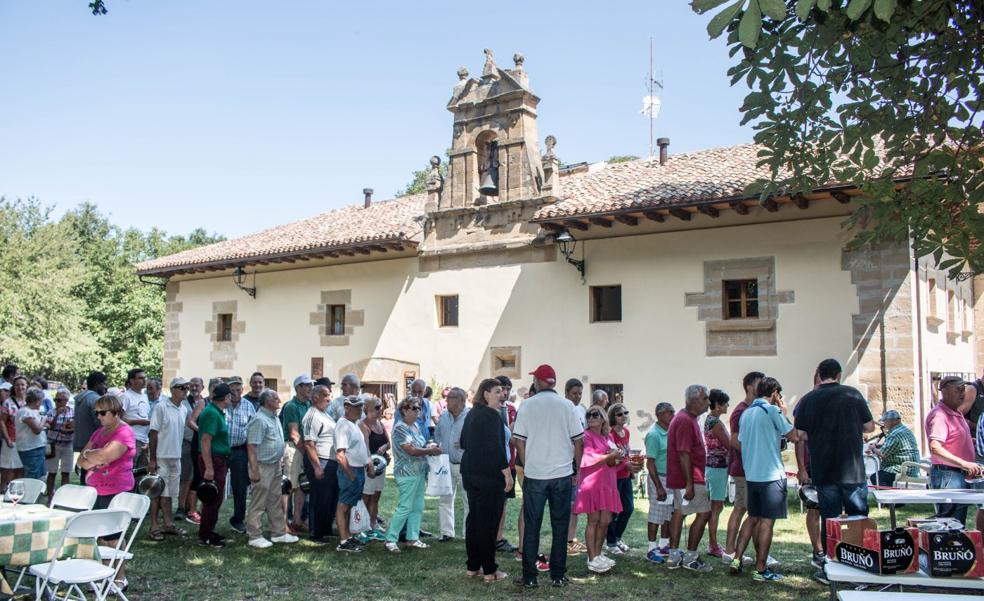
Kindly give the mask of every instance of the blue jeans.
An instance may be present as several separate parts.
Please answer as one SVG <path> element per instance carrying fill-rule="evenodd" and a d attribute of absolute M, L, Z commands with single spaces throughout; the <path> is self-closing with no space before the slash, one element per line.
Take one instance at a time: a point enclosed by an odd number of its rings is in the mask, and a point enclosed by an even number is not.
<path fill-rule="evenodd" d="M 612 545 L 622 538 L 634 509 L 633 492 L 633 477 L 617 479 L 617 486 L 622 506 L 622 511 L 614 515 L 609 525 L 606 538 L 607 545 Z"/>
<path fill-rule="evenodd" d="M 523 579 L 528 582 L 537 580 L 536 560 L 539 553 L 540 534 L 545 506 L 549 501 L 552 538 L 550 557 L 550 572 L 552 580 L 562 578 L 566 575 L 567 547 L 567 534 L 571 512 L 571 476 L 545 480 L 532 479 L 526 476 L 523 483 L 523 513 L 525 524 L 524 538 L 522 542 L 523 558 Z"/>
<path fill-rule="evenodd" d="M 953 489 L 968 488 L 965 478 L 965 473 L 961 470 L 952 470 L 933 465 L 930 471 L 930 489 Z M 965 524 L 967 513 L 970 506 L 961 504 L 936 504 L 936 517 L 943 517 L 952 518 L 958 520 L 961 524 Z"/>
<path fill-rule="evenodd" d="M 45 451 L 46 447 L 42 446 L 26 451 L 17 451 L 23 465 L 25 477 L 45 481 L 47 474 L 45 463 Z"/>
<path fill-rule="evenodd" d="M 867 516 L 869 512 L 867 502 L 868 490 L 866 482 L 861 483 L 816 485 L 818 494 L 819 510 L 821 517 L 821 532 L 824 549 L 826 549 L 826 519 L 838 517 L 842 512 L 849 516 Z"/>

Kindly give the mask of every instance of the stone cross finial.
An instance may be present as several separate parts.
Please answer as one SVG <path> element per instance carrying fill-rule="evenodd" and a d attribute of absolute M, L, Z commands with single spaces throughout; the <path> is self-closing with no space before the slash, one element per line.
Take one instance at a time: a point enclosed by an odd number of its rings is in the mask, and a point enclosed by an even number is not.
<path fill-rule="evenodd" d="M 463 66 L 458 69 L 457 74 L 459 78 L 459 80 L 463 81 L 468 78 L 469 74 L 469 72 L 467 68 Z"/>
<path fill-rule="evenodd" d="M 482 74 L 482 79 L 493 79 L 498 78 L 497 68 L 493 59 L 493 51 L 490 49 L 483 49 L 486 58 Z"/>
<path fill-rule="evenodd" d="M 524 55 L 520 53 L 516 53 L 513 55 L 513 59 L 515 66 L 516 70 L 522 70 L 525 59 Z"/>
<path fill-rule="evenodd" d="M 552 135 L 548 135 L 545 139 L 545 145 L 547 149 L 544 157 L 545 159 L 554 160 L 555 158 L 554 148 L 557 142 L 556 138 Z"/>
<path fill-rule="evenodd" d="M 431 170 L 426 181 L 426 189 L 430 192 L 438 191 L 442 188 L 444 180 L 440 173 L 441 158 L 435 155 L 431 157 L 429 161 L 431 166 Z"/>

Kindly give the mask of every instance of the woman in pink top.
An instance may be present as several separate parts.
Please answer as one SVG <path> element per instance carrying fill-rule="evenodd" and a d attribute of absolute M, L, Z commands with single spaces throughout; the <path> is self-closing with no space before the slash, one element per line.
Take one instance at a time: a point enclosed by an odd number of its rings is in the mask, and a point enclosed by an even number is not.
<path fill-rule="evenodd" d="M 621 555 L 631 550 L 622 538 L 634 509 L 633 496 L 633 486 L 634 476 L 639 470 L 629 462 L 630 440 L 630 433 L 627 425 L 629 414 L 627 407 L 621 403 L 615 403 L 608 408 L 608 419 L 611 426 L 609 438 L 618 448 L 622 450 L 623 456 L 617 467 L 616 476 L 617 488 L 622 506 L 622 510 L 613 516 L 612 520 L 607 530 L 606 542 L 608 552 L 615 555 Z"/>
<path fill-rule="evenodd" d="M 599 406 L 591 406 L 586 413 L 587 428 L 584 433 L 584 448 L 578 475 L 578 490 L 573 510 L 574 514 L 587 514 L 587 524 L 585 530 L 585 539 L 588 556 L 588 570 L 598 573 L 608 572 L 616 563 L 602 554 L 602 546 L 613 514 L 622 511 L 616 480 L 617 467 L 623 459 L 623 451 L 608 438 L 610 429 L 605 411 Z"/>

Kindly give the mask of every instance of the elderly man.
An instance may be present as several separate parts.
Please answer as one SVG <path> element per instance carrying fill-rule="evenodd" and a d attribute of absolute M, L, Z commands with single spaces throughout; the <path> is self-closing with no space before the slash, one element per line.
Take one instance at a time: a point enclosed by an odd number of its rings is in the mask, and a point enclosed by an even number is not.
<path fill-rule="evenodd" d="M 283 431 L 277 416 L 281 401 L 276 391 L 264 390 L 258 395 L 259 407 L 247 426 L 247 453 L 252 491 L 246 513 L 246 528 L 250 546 L 261 549 L 270 547 L 274 543 L 294 543 L 299 539 L 287 532 L 286 518 L 281 494 L 282 468 L 281 464 L 285 446 Z M 271 537 L 267 539 L 263 537 L 261 518 L 265 512 Z"/>
<path fill-rule="evenodd" d="M 901 414 L 895 410 L 887 410 L 880 420 L 885 436 L 883 443 L 879 446 L 873 443 L 869 444 L 869 452 L 880 458 L 880 466 L 877 474 L 872 474 L 869 479 L 872 484 L 891 487 L 900 473 L 904 462 L 911 462 L 918 463 L 920 459 L 918 444 L 914 435 L 910 429 L 902 423 Z M 909 468 L 908 476 L 918 476 L 918 468 Z"/>
<path fill-rule="evenodd" d="M 327 387 L 318 385 L 313 388 L 311 404 L 301 421 L 301 438 L 303 442 L 299 449 L 299 454 L 303 453 L 303 469 L 310 484 L 310 540 L 319 544 L 326 544 L 334 520 L 338 495 L 338 464 L 335 457 L 334 438 L 336 423 L 327 413 L 330 397 L 330 393 Z"/>
<path fill-rule="evenodd" d="M 668 494 L 666 481 L 667 463 L 667 441 L 668 431 L 675 412 L 673 406 L 666 402 L 660 402 L 655 408 L 656 421 L 645 436 L 647 479 L 647 494 L 649 501 L 647 524 L 648 548 L 646 558 L 653 563 L 661 564 L 665 562 L 665 557 L 668 553 L 668 546 L 660 544 L 659 532 L 661 527 L 664 538 L 668 543 L 670 536 L 670 522 L 673 512 L 672 499 L 667 503 Z"/>
<path fill-rule="evenodd" d="M 960 410 L 965 407 L 965 383 L 959 376 L 946 376 L 941 381 L 939 387 L 943 399 L 927 414 L 925 425 L 931 454 L 930 489 L 955 489 L 968 488 L 966 480 L 981 477 L 983 467 L 975 462 L 975 447 L 964 413 Z M 936 504 L 936 516 L 954 518 L 964 525 L 969 505 L 958 504 Z"/>
<path fill-rule="evenodd" d="M 232 395 L 226 414 L 228 419 L 231 450 L 229 462 L 229 473 L 234 504 L 234 510 L 230 520 L 230 525 L 232 529 L 240 533 L 246 534 L 245 518 L 247 495 L 249 484 L 248 461 L 246 448 L 247 440 L 247 425 L 256 412 L 255 408 L 249 401 L 243 402 L 243 384 L 241 378 L 233 375 L 228 382 Z"/>
<path fill-rule="evenodd" d="M 198 535 L 200 545 L 220 548 L 225 546 L 224 537 L 215 531 L 224 493 L 230 448 L 228 424 L 226 418 L 225 411 L 231 397 L 231 389 L 224 383 L 220 383 L 213 388 L 210 401 L 200 413 L 197 419 L 199 448 L 198 460 L 203 480 L 214 482 L 219 492 L 215 499 L 202 503 L 202 509 Z"/>
<path fill-rule="evenodd" d="M 371 476 L 376 475 L 369 461 L 369 454 L 366 439 L 357 423 L 362 416 L 364 401 L 363 396 L 349 396 L 344 402 L 344 416 L 336 423 L 334 435 L 334 445 L 336 450 L 338 493 L 338 498 L 335 516 L 340 538 L 340 543 L 335 550 L 346 552 L 361 552 L 370 539 L 363 531 L 354 537 L 350 531 L 349 524 L 351 508 L 361 502 L 367 467 Z"/>
<path fill-rule="evenodd" d="M 169 400 L 168 395 L 163 395 L 163 386 L 162 382 L 159 378 L 153 377 L 147 379 L 146 384 L 145 393 L 147 397 L 149 408 L 148 416 L 152 414 L 155 407 L 161 400 Z"/>
<path fill-rule="evenodd" d="M 260 399 L 260 395 L 265 389 L 265 380 L 263 374 L 258 371 L 252 373 L 248 381 L 249 389 L 248 393 L 243 394 L 243 397 L 252 404 L 255 410 L 258 410 L 261 404 Z"/>
<path fill-rule="evenodd" d="M 730 565 L 731 573 L 741 573 L 744 552 L 753 537 L 756 551 L 756 570 L 752 580 L 764 582 L 783 580 L 783 576 L 767 565 L 772 542 L 775 520 L 787 518 L 787 487 L 784 467 L 781 455 L 781 441 L 783 437 L 795 443 L 800 439 L 798 433 L 789 421 L 779 382 L 769 376 L 760 380 L 757 386 L 757 398 L 741 416 L 739 443 L 746 478 L 749 528 L 742 528 L 737 543 L 735 555 Z"/>
<path fill-rule="evenodd" d="M 340 386 L 342 391 L 341 395 L 332 400 L 328 410 L 328 415 L 336 422 L 344 416 L 344 400 L 350 396 L 355 396 L 360 393 L 361 383 L 358 377 L 353 373 L 347 373 L 342 377 Z"/>
<path fill-rule="evenodd" d="M 430 405 L 429 401 L 425 396 L 429 388 L 423 379 L 417 378 L 411 383 L 410 390 L 410 397 L 418 399 L 421 405 L 421 410 L 418 414 L 416 423 L 420 432 L 427 440 L 431 440 L 432 436 L 430 428 L 431 418 Z"/>
<path fill-rule="evenodd" d="M 439 497 L 439 516 L 440 542 L 452 541 L 456 534 L 454 508 L 458 490 L 461 485 L 460 464 L 463 452 L 459 444 L 463 424 L 469 410 L 465 405 L 465 393 L 463 389 L 456 387 L 449 390 L 446 399 L 446 409 L 438 419 L 435 432 L 435 440 L 440 446 L 443 453 L 449 456 L 453 488 L 451 494 Z M 463 533 L 469 510 L 467 496 L 462 494 L 463 506 Z"/>
<path fill-rule="evenodd" d="M 840 384 L 842 368 L 836 359 L 826 359 L 817 366 L 818 387 L 801 397 L 795 412 L 795 425 L 801 439 L 806 441 L 810 459 L 810 477 L 818 492 L 821 526 L 820 532 L 826 532 L 825 520 L 845 513 L 850 516 L 868 515 L 867 480 L 863 460 L 863 434 L 874 432 L 874 421 L 864 398 L 857 389 Z M 825 537 L 821 537 L 821 542 L 825 543 Z"/>
<path fill-rule="evenodd" d="M 149 425 L 150 405 L 147 395 L 143 392 L 146 382 L 146 376 L 144 370 L 135 367 L 127 372 L 126 389 L 121 397 L 124 413 L 121 419 L 132 427 L 137 445 L 137 454 L 134 458 L 134 466 L 144 465 L 146 461 L 147 446 L 149 442 Z"/>
<path fill-rule="evenodd" d="M 603 390 L 599 389 L 592 392 L 592 400 L 591 405 L 600 407 L 606 411 L 610 403 L 608 394 Z"/>
<path fill-rule="evenodd" d="M 580 466 L 583 449 L 583 429 L 574 412 L 571 402 L 561 397 L 554 389 L 558 378 L 552 366 L 543 364 L 531 373 L 537 393 L 524 401 L 519 408 L 513 431 L 519 462 L 524 465 L 523 508 L 525 529 L 522 544 L 523 575 L 516 582 L 526 588 L 538 587 L 536 563 L 539 551 L 540 533 L 545 505 L 549 502 L 552 539 L 550 558 L 550 574 L 553 587 L 566 586 L 567 538 L 571 507 L 570 500 L 572 486 L 577 477 L 576 466 Z"/>
<path fill-rule="evenodd" d="M 281 410 L 280 416 L 286 447 L 284 454 L 284 471 L 288 476 L 292 489 L 292 498 L 293 502 L 292 513 L 293 521 L 288 525 L 294 533 L 305 532 L 309 529 L 302 523 L 302 515 L 304 500 L 304 493 L 300 486 L 300 476 L 304 469 L 304 436 L 300 423 L 311 407 L 310 403 L 313 385 L 313 381 L 306 373 L 294 378 L 293 385 L 296 394 Z"/>
<path fill-rule="evenodd" d="M 697 420 L 709 408 L 708 389 L 702 385 L 689 385 L 685 392 L 685 409 L 674 416 L 667 431 L 667 487 L 674 500 L 674 510 L 671 520 L 667 566 L 672 569 L 682 567 L 700 573 L 710 572 L 712 568 L 700 558 L 697 548 L 710 517 L 711 507 L 705 479 L 706 457 L 703 435 Z M 693 514 L 697 514 L 690 527 L 686 554 L 678 549 L 685 517 Z"/>
<path fill-rule="evenodd" d="M 183 403 L 189 391 L 189 382 L 183 378 L 177 377 L 170 382 L 170 398 L 156 405 L 150 416 L 149 435 L 149 472 L 158 474 L 164 482 L 164 490 L 160 496 L 151 500 L 149 538 L 158 541 L 163 540 L 165 534 L 184 534 L 173 524 L 171 499 L 179 497 L 180 489 L 182 447 L 185 425 L 188 415 L 188 408 Z M 158 527 L 158 508 L 162 509 L 164 526 L 162 530 Z"/>

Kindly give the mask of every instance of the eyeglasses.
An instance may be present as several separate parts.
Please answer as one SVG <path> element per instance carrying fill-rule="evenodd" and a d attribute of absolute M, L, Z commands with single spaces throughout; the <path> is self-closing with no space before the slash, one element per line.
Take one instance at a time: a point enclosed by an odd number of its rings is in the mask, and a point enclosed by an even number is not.
<path fill-rule="evenodd" d="M 107 414 L 112 414 L 115 412 L 112 410 L 98 410 L 95 412 L 99 417 L 104 416 Z"/>
<path fill-rule="evenodd" d="M 186 386 L 178 386 L 174 388 L 178 390 L 188 391 L 190 387 Z"/>
<path fill-rule="evenodd" d="M 588 419 L 600 419 L 602 418 L 601 414 L 597 413 L 590 413 L 586 415 L 587 420 Z"/>
<path fill-rule="evenodd" d="M 407 408 L 412 411 L 420 411 L 422 407 L 418 406 L 411 406 Z"/>
<path fill-rule="evenodd" d="M 615 417 L 623 417 L 629 415 L 629 413 L 627 412 L 619 412 L 614 414 Z"/>

